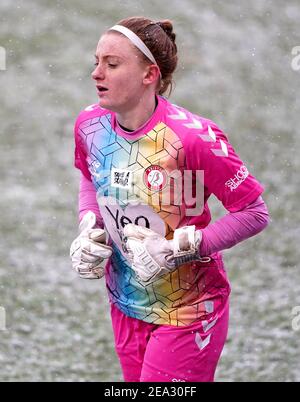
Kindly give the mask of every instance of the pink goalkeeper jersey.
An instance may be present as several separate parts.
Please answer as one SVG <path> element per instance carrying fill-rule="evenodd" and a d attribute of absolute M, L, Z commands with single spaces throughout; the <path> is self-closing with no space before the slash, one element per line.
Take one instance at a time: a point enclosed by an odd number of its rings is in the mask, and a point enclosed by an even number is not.
<path fill-rule="evenodd" d="M 256 199 L 264 189 L 249 172 L 230 144 L 225 134 L 210 120 L 197 116 L 182 108 L 172 104 L 162 97 L 158 97 L 158 106 L 149 121 L 132 133 L 124 131 L 117 123 L 115 113 L 101 108 L 98 104 L 87 107 L 78 117 L 75 126 L 75 165 L 94 185 L 97 192 L 97 202 L 114 251 L 106 267 L 106 281 L 110 299 L 126 315 L 143 320 L 150 323 L 182 326 L 190 324 L 200 319 L 210 321 L 222 314 L 230 289 L 220 253 L 213 254 L 210 262 L 204 264 L 197 262 L 186 264 L 146 286 L 138 282 L 122 248 L 121 240 L 123 227 L 130 222 L 145 226 L 166 237 L 171 239 L 176 228 L 186 225 L 194 225 L 199 229 L 204 228 L 209 224 L 211 217 L 207 202 L 210 195 L 214 194 L 229 212 L 238 211 Z"/>

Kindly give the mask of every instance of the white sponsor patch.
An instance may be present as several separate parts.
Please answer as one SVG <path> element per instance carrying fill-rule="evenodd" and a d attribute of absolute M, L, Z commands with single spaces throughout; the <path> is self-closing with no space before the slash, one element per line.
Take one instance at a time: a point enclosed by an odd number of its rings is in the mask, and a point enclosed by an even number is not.
<path fill-rule="evenodd" d="M 122 169 L 112 168 L 111 173 L 111 187 L 118 188 L 126 189 L 130 189 L 132 185 L 132 180 L 133 172 L 129 171 L 130 170 Z"/>

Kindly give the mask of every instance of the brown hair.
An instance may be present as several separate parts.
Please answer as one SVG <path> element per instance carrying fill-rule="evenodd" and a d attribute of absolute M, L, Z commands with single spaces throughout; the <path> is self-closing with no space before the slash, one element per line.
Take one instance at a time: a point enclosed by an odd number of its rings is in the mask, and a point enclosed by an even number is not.
<path fill-rule="evenodd" d="M 173 84 L 172 75 L 176 68 L 178 59 L 177 54 L 177 47 L 175 41 L 176 35 L 173 31 L 173 26 L 171 20 L 164 20 L 156 22 L 143 17 L 132 17 L 123 19 L 117 23 L 131 30 L 142 40 L 152 53 L 159 67 L 162 76 L 159 90 L 159 94 L 164 94 L 169 89 L 169 96 L 171 92 Z M 142 55 L 145 60 L 149 61 L 145 55 Z"/>

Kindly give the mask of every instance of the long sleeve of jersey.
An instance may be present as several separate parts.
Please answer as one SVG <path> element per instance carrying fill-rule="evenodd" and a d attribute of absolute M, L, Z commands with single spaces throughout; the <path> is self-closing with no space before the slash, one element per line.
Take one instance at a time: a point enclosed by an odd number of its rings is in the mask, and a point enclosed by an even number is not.
<path fill-rule="evenodd" d="M 268 225 L 270 219 L 266 205 L 260 195 L 256 200 L 241 210 L 236 212 L 232 212 L 219 219 L 202 230 L 202 240 L 200 246 L 200 255 L 205 256 L 211 255 L 212 253 L 231 248 L 238 243 L 259 233 Z"/>
<path fill-rule="evenodd" d="M 96 197 L 96 191 L 94 186 L 92 182 L 86 178 L 85 174 L 81 174 L 80 180 L 78 205 L 79 215 L 79 222 L 87 212 L 90 211 L 94 212 L 97 218 L 97 227 L 104 227 L 102 218 L 100 214 L 99 208 Z"/>

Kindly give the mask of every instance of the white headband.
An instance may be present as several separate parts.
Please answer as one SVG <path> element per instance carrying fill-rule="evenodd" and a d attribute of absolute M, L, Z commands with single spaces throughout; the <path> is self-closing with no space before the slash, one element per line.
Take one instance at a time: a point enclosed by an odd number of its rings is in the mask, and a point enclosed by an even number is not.
<path fill-rule="evenodd" d="M 146 45 L 144 43 L 134 32 L 127 28 L 123 26 L 119 25 L 116 25 L 112 27 L 108 30 L 114 30 L 119 32 L 126 36 L 143 54 L 156 65 L 158 66 L 158 65 L 153 55 Z"/>

